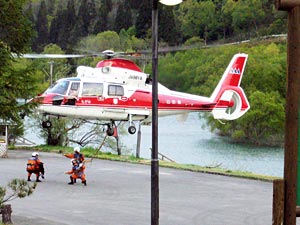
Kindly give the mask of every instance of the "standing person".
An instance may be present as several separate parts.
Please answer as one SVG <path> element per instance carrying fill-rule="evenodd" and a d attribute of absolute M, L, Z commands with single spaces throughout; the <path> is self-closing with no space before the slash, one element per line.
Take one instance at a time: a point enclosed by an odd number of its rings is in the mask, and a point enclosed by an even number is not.
<path fill-rule="evenodd" d="M 43 162 L 39 159 L 39 154 L 37 152 L 33 152 L 31 157 L 28 159 L 27 166 L 26 171 L 27 169 L 28 175 L 27 181 L 31 181 L 31 176 L 33 172 L 36 176 L 36 182 L 41 182 L 41 180 L 39 178 L 41 175 L 44 180 L 44 172 L 45 174 Z"/>
<path fill-rule="evenodd" d="M 81 152 L 80 154 L 80 147 L 75 147 L 74 149 L 74 153 L 64 154 L 64 156 L 65 156 L 72 159 L 76 159 L 79 165 L 80 164 L 84 163 L 84 156 Z"/>
<path fill-rule="evenodd" d="M 79 151 L 81 151 L 80 146 L 79 148 L 78 146 L 74 148 L 74 153 L 70 153 L 66 154 L 63 155 L 69 158 L 74 159 L 75 159 L 78 164 L 82 169 L 83 167 L 83 173 L 85 169 L 84 163 L 85 161 L 84 155 Z M 74 178 L 73 181 L 73 183 L 76 183 L 76 178 Z"/>
<path fill-rule="evenodd" d="M 87 185 L 86 180 L 85 174 L 84 173 L 85 167 L 82 163 L 82 165 L 80 165 L 75 158 L 71 159 L 72 169 L 69 171 L 65 172 L 65 174 L 70 174 L 70 182 L 68 184 L 72 185 L 77 182 L 75 182 L 77 178 L 81 179 L 83 184 L 86 186 Z"/>

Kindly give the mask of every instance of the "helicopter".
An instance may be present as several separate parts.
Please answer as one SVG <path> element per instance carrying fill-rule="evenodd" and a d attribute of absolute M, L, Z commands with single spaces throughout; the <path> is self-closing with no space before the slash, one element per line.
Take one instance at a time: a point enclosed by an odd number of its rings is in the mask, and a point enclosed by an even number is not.
<path fill-rule="evenodd" d="M 128 121 L 128 131 L 131 135 L 136 133 L 135 121 L 139 121 L 143 124 L 147 124 L 151 123 L 152 111 L 152 83 L 151 76 L 143 72 L 138 65 L 131 60 L 120 57 L 113 57 L 118 54 L 110 50 L 102 52 L 106 55 L 106 58 L 98 62 L 96 67 L 78 66 L 76 70 L 78 76 L 59 79 L 54 85 L 50 87 L 42 94 L 32 99 L 33 102 L 38 102 L 37 111 L 42 114 L 45 118 L 42 123 L 43 128 L 47 128 L 51 127 L 51 121 L 47 118 L 48 116 L 67 117 L 79 119 L 90 120 L 109 121 L 106 131 L 109 136 L 113 136 L 116 128 L 115 122 L 120 121 Z M 211 112 L 214 118 L 218 120 L 234 120 L 240 118 L 250 109 L 250 105 L 244 92 L 240 85 L 247 61 L 248 55 L 244 53 L 238 53 L 233 56 L 222 76 L 210 97 L 200 96 L 171 90 L 159 83 L 158 84 L 158 116 L 165 116 L 195 112 Z"/>

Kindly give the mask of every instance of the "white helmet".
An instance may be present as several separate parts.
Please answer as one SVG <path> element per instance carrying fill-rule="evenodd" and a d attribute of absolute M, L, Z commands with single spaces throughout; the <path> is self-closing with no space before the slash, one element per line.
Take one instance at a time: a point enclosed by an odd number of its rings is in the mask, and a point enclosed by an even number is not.
<path fill-rule="evenodd" d="M 80 152 L 80 147 L 75 147 L 74 149 L 74 153 L 75 151 Z"/>
<path fill-rule="evenodd" d="M 38 156 L 38 153 L 37 152 L 33 152 L 32 155 L 32 157 L 34 157 Z"/>

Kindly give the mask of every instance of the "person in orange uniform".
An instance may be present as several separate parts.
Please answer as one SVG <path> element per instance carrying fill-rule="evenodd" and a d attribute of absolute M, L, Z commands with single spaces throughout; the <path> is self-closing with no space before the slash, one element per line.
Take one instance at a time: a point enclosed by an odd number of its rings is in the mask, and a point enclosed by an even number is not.
<path fill-rule="evenodd" d="M 28 159 L 27 166 L 26 171 L 27 169 L 28 175 L 27 181 L 31 181 L 31 176 L 33 172 L 36 176 L 36 182 L 41 182 L 41 180 L 39 178 L 41 175 L 44 180 L 44 176 L 45 172 L 43 163 L 39 158 L 39 154 L 37 152 L 33 152 L 31 157 Z"/>
<path fill-rule="evenodd" d="M 85 172 L 84 174 L 85 166 L 83 164 L 79 164 L 76 159 L 71 159 L 72 169 L 69 171 L 65 172 L 65 174 L 70 174 L 70 182 L 67 184 L 73 185 L 75 182 L 77 178 L 81 179 L 83 184 L 86 186 L 87 185 L 86 181 Z"/>
<path fill-rule="evenodd" d="M 75 147 L 74 149 L 74 153 L 65 154 L 63 155 L 69 158 L 74 159 L 76 159 L 78 163 L 79 164 L 84 163 L 84 156 L 81 152 L 80 154 L 80 147 Z"/>
<path fill-rule="evenodd" d="M 77 162 L 79 166 L 80 166 L 85 169 L 85 167 L 82 167 L 84 165 L 85 161 L 84 155 L 79 151 L 81 150 L 80 147 L 78 147 L 78 146 L 74 148 L 74 153 L 68 153 L 63 155 L 69 158 L 74 159 L 77 161 Z M 73 183 L 76 183 L 76 179 L 75 180 L 74 178 Z"/>

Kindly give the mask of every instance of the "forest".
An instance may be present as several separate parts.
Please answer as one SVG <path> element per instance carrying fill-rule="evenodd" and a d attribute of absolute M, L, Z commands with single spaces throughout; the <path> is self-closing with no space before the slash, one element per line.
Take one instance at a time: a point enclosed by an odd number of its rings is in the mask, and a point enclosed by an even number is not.
<path fill-rule="evenodd" d="M 46 45 L 50 43 L 60 46 L 66 52 L 75 51 L 78 43 L 84 38 L 93 36 L 105 31 L 113 31 L 119 34 L 122 33 L 148 42 L 151 38 L 152 12 L 152 0 L 69 0 L 65 1 L 59 0 L 33 0 L 28 2 L 26 11 L 33 25 L 36 32 L 32 47 L 33 52 L 41 52 Z M 274 34 L 286 33 L 286 20 L 287 16 L 286 12 L 278 11 L 274 8 L 274 1 L 268 0 L 186 0 L 183 3 L 172 7 L 159 4 L 159 40 L 162 45 L 172 46 L 176 45 L 191 44 L 196 40 L 200 40 L 205 44 L 213 42 L 225 43 L 237 41 Z M 132 46 L 133 50 L 139 50 L 150 47 L 146 44 L 141 46 Z M 127 51 L 130 46 L 124 45 L 119 49 L 113 50 Z M 102 51 L 106 49 L 95 49 Z"/>
<path fill-rule="evenodd" d="M 221 135 L 229 137 L 231 141 L 273 146 L 282 145 L 284 136 L 286 56 L 286 38 L 277 34 L 286 34 L 287 14 L 275 9 L 273 0 L 186 0 L 181 4 L 174 7 L 159 5 L 159 47 L 165 49 L 159 58 L 159 82 L 174 90 L 209 96 L 220 78 L 233 55 L 238 52 L 243 52 L 249 55 L 245 73 L 241 84 L 249 100 L 251 108 L 243 118 L 223 124 L 206 114 L 202 114 L 211 130 Z M 96 53 L 108 49 L 126 52 L 147 52 L 151 47 L 151 0 L 69 0 L 65 1 L 55 0 L 23 0 L 12 6 L 11 1 L 0 0 L 1 11 L 7 9 L 6 14 L 0 14 L 0 48 L 3 59 L 0 68 L 0 87 L 3 92 L 0 101 L 5 107 L 0 113 L 0 118 L 20 122 L 19 113 L 28 113 L 30 109 L 18 105 L 14 98 L 31 98 L 46 89 L 49 84 L 49 60 L 45 59 L 32 60 L 26 59 L 13 59 L 6 55 L 11 52 L 19 54 L 32 52 L 61 54 L 68 53 Z M 80 60 L 54 59 L 53 79 L 56 80 L 62 77 L 73 76 L 77 65 L 95 66 L 101 57 L 88 57 Z M 151 59 L 149 55 L 135 60 L 148 74 L 151 70 Z M 21 25 L 19 31 L 14 30 L 12 23 Z M 21 13 L 19 18 L 13 11 Z"/>

